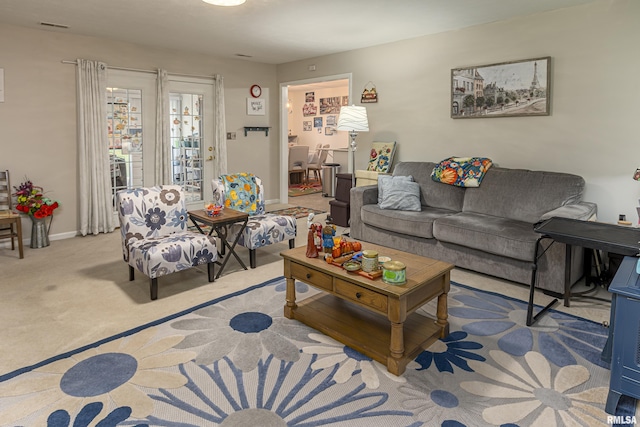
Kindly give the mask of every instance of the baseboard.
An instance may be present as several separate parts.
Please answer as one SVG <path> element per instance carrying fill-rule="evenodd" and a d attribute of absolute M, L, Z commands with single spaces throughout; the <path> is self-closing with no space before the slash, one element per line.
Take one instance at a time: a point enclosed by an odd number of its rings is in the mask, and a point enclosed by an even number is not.
<path fill-rule="evenodd" d="M 66 232 L 64 233 L 60 233 L 49 235 L 49 241 L 62 240 L 78 236 L 81 234 L 78 232 Z M 0 249 L 11 249 L 11 239 L 5 239 L 0 242 Z M 31 242 L 30 237 L 26 238 L 23 238 L 23 246 L 28 248 Z"/>

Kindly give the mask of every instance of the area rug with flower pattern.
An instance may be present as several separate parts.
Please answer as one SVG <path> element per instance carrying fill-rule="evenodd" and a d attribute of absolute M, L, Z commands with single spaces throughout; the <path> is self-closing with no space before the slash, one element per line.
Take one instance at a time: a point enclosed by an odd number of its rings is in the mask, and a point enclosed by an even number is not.
<path fill-rule="evenodd" d="M 452 282 L 449 298 L 450 335 L 421 352 L 400 378 L 389 374 L 381 364 L 294 320 L 283 317 L 286 282 L 280 277 L 145 325 L 34 365 L 0 376 L 0 426 L 233 426 L 237 427 L 294 426 L 456 426 L 594 426 L 613 425 L 605 410 L 610 372 L 600 357 L 608 332 L 602 325 L 551 310 L 532 327 L 525 327 L 526 303 Z M 627 398 L 618 406 L 618 415 L 634 415 L 635 401 Z M 298 281 L 296 292 L 299 300 L 319 292 Z M 421 314 L 435 314 L 435 302 L 418 309 Z"/>

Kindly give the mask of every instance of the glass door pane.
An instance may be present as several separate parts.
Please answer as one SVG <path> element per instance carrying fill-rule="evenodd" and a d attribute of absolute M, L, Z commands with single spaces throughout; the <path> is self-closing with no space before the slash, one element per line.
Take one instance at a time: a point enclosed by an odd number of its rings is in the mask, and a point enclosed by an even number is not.
<path fill-rule="evenodd" d="M 142 121 L 142 91 L 138 89 L 107 88 L 107 116 L 111 188 L 115 199 L 115 193 L 122 189 L 139 187 L 143 186 L 143 154 L 142 150 L 143 144 Z"/>
<path fill-rule="evenodd" d="M 172 179 L 174 184 L 179 185 L 183 188 L 187 202 L 202 201 L 204 186 L 204 171 L 202 138 L 203 122 L 203 98 L 202 94 L 186 93 L 170 93 L 170 135 L 172 151 Z"/>

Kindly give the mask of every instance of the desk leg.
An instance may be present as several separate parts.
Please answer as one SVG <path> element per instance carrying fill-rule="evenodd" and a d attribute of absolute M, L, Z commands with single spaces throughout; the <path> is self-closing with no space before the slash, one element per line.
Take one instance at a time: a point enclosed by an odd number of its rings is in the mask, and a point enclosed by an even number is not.
<path fill-rule="evenodd" d="M 539 317 L 559 301 L 556 298 L 541 310 L 534 316 L 533 315 L 534 295 L 535 291 L 535 287 L 537 279 L 537 273 L 538 261 L 539 257 L 538 253 L 540 246 L 540 242 L 547 237 L 543 236 L 537 240 L 534 252 L 534 261 L 532 267 L 532 272 L 529 295 L 529 298 L 527 310 L 526 325 L 531 326 L 537 321 Z"/>
<path fill-rule="evenodd" d="M 566 307 L 570 307 L 571 289 L 571 281 L 572 249 L 572 245 L 566 244 L 565 276 L 564 305 Z"/>

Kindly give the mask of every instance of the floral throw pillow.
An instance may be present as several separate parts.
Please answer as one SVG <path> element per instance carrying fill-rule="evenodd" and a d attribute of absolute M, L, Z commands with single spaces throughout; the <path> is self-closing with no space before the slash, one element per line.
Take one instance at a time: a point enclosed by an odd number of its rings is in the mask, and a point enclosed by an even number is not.
<path fill-rule="evenodd" d="M 263 196 L 260 194 L 259 187 L 256 182 L 256 178 L 253 174 L 243 173 L 238 174 L 224 175 L 220 177 L 224 185 L 225 191 L 225 207 L 248 213 L 250 215 L 257 213 Z"/>
<path fill-rule="evenodd" d="M 461 187 L 478 187 L 484 177 L 486 172 L 492 165 L 491 159 L 480 157 L 451 157 L 438 163 L 431 174 L 433 181 Z"/>
<path fill-rule="evenodd" d="M 390 170 L 394 155 L 396 142 L 373 142 L 367 169 L 369 171 L 373 171 L 385 173 L 389 172 Z"/>

